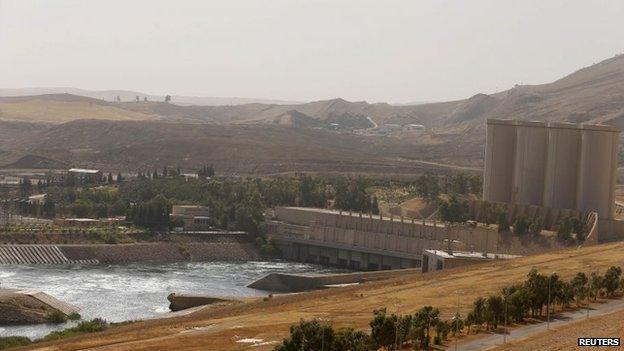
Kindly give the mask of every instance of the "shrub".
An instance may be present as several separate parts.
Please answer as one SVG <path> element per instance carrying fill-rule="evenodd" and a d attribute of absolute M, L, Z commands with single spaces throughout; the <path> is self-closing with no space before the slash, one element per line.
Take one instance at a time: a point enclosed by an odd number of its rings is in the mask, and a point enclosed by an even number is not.
<path fill-rule="evenodd" d="M 530 223 L 529 228 L 529 232 L 533 234 L 540 234 L 543 228 L 543 226 L 542 219 L 539 217 L 537 217 Z"/>
<path fill-rule="evenodd" d="M 557 232 L 557 236 L 558 240 L 565 242 L 570 240 L 573 229 L 573 225 L 572 220 L 568 217 L 561 219 L 558 225 Z"/>
<path fill-rule="evenodd" d="M 509 231 L 510 227 L 507 217 L 506 213 L 502 211 L 501 211 L 497 213 L 497 218 L 498 232 L 502 232 Z"/>
<path fill-rule="evenodd" d="M 48 323 L 59 324 L 67 322 L 68 318 L 68 316 L 62 312 L 58 310 L 54 310 L 52 311 L 47 313 L 45 318 Z"/>
<path fill-rule="evenodd" d="M 87 321 L 80 322 L 77 326 L 59 331 L 54 331 L 43 337 L 43 341 L 57 340 L 73 336 L 77 334 L 86 333 L 97 332 L 102 331 L 108 328 L 109 324 L 104 320 L 99 318 L 97 318 Z"/>
<path fill-rule="evenodd" d="M 29 338 L 21 336 L 10 336 L 6 337 L 0 337 L 0 350 L 16 347 L 29 345 L 32 342 Z"/>
<path fill-rule="evenodd" d="M 76 312 L 72 312 L 72 313 L 68 315 L 68 319 L 73 321 L 81 319 L 81 315 L 80 314 Z"/>
<path fill-rule="evenodd" d="M 523 215 L 519 215 L 516 219 L 513 226 L 513 233 L 521 235 L 526 234 L 529 228 L 529 223 L 527 217 Z"/>

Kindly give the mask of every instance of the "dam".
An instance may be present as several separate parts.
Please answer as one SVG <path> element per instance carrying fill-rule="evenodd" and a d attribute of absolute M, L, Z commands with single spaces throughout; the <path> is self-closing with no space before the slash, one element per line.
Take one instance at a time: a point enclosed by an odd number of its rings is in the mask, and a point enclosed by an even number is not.
<path fill-rule="evenodd" d="M 370 271 L 421 267 L 423 263 L 423 251 L 429 249 L 448 250 L 448 249 L 473 252 L 525 255 L 561 248 L 554 240 L 524 242 L 520 237 L 499 234 L 495 227 L 481 224 L 458 224 L 452 225 L 433 220 L 419 220 L 340 211 L 324 209 L 291 207 L 277 207 L 274 212 L 266 221 L 268 234 L 275 242 L 285 259 L 350 269 Z"/>

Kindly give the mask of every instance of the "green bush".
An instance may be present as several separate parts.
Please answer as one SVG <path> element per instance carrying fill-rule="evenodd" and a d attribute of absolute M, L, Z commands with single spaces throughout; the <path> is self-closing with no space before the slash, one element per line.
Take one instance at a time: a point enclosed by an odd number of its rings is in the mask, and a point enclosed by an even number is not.
<path fill-rule="evenodd" d="M 76 312 L 73 312 L 67 316 L 69 320 L 76 321 L 81 319 L 81 315 L 80 314 Z"/>
<path fill-rule="evenodd" d="M 523 215 L 519 215 L 516 219 L 513 226 L 513 233 L 516 234 L 522 235 L 527 233 L 529 229 L 529 223 L 527 217 Z"/>
<path fill-rule="evenodd" d="M 498 232 L 504 232 L 509 231 L 510 227 L 509 221 L 508 221 L 506 213 L 502 211 L 501 211 L 497 213 L 497 218 Z"/>
<path fill-rule="evenodd" d="M 68 318 L 68 316 L 62 312 L 58 310 L 54 310 L 52 311 L 47 313 L 46 316 L 46 320 L 48 323 L 59 324 L 67 322 Z"/>
<path fill-rule="evenodd" d="M 21 346 L 25 346 L 30 344 L 32 342 L 29 338 L 21 336 L 9 336 L 7 337 L 0 337 L 0 350 Z"/>
<path fill-rule="evenodd" d="M 529 232 L 533 234 L 540 234 L 543 228 L 543 226 L 542 219 L 539 217 L 537 217 L 530 223 L 529 228 Z"/>
<path fill-rule="evenodd" d="M 57 340 L 67 338 L 78 334 L 85 333 L 89 333 L 102 331 L 108 328 L 109 324 L 104 320 L 99 318 L 97 318 L 87 321 L 80 322 L 77 326 L 59 331 L 54 331 L 43 337 L 43 341 Z"/>

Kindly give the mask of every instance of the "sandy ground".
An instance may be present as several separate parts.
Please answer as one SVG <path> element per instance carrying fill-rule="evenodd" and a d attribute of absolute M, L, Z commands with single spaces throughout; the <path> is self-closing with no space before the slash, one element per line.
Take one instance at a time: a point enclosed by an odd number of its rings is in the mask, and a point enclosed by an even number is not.
<path fill-rule="evenodd" d="M 578 337 L 615 337 L 624 338 L 624 311 L 619 311 L 614 313 L 603 316 L 580 321 L 566 325 L 551 331 L 542 333 L 528 339 L 503 346 L 492 350 L 528 351 L 541 350 L 571 350 L 624 349 L 624 346 L 619 347 L 600 347 L 602 348 L 580 347 L 576 346 Z"/>
<path fill-rule="evenodd" d="M 288 327 L 302 318 L 323 318 L 336 327 L 352 327 L 367 329 L 374 309 L 386 307 L 392 312 L 413 313 L 422 306 L 431 305 L 440 307 L 443 318 L 449 318 L 457 307 L 458 296 L 461 311 L 465 315 L 475 297 L 495 293 L 505 285 L 523 280 L 530 269 L 536 267 L 545 273 L 555 271 L 567 279 L 579 271 L 590 272 L 596 270 L 603 271 L 611 265 L 624 265 L 624 243 L 614 243 L 584 248 L 576 248 L 513 260 L 493 262 L 426 274 L 412 273 L 385 281 L 372 282 L 356 286 L 285 296 L 277 296 L 267 301 L 257 300 L 237 305 L 208 308 L 187 316 L 141 322 L 95 334 L 86 335 L 56 343 L 39 344 L 30 348 L 44 350 L 268 350 L 288 334 Z M 245 339 L 258 339 L 253 342 L 239 342 Z"/>

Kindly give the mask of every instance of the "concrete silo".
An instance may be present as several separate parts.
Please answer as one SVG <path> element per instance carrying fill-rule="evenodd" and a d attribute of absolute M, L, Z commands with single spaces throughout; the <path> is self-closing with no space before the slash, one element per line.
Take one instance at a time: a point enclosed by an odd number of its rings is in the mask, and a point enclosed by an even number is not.
<path fill-rule="evenodd" d="M 576 209 L 578 177 L 580 169 L 581 147 L 582 136 L 580 125 L 571 123 L 551 122 L 548 126 L 548 145 L 545 180 L 543 206 L 547 207 L 563 209 Z"/>
<path fill-rule="evenodd" d="M 512 202 L 517 204 L 530 205 L 541 205 L 543 200 L 544 182 L 544 178 L 546 170 L 546 159 L 548 134 L 545 122 L 523 121 L 517 121 L 516 150 L 512 191 Z"/>
<path fill-rule="evenodd" d="M 485 201 L 502 202 L 511 202 L 512 196 L 512 188 L 516 141 L 516 122 L 512 120 L 502 120 L 488 119 L 486 131 L 485 167 L 484 178 L 484 192 L 483 197 Z"/>
<path fill-rule="evenodd" d="M 584 211 L 591 210 L 597 212 L 600 218 L 613 218 L 614 213 L 615 187 L 617 166 L 619 130 L 613 127 L 604 125 L 583 125 L 581 131 L 582 135 L 581 162 L 577 187 L 577 209 Z"/>

